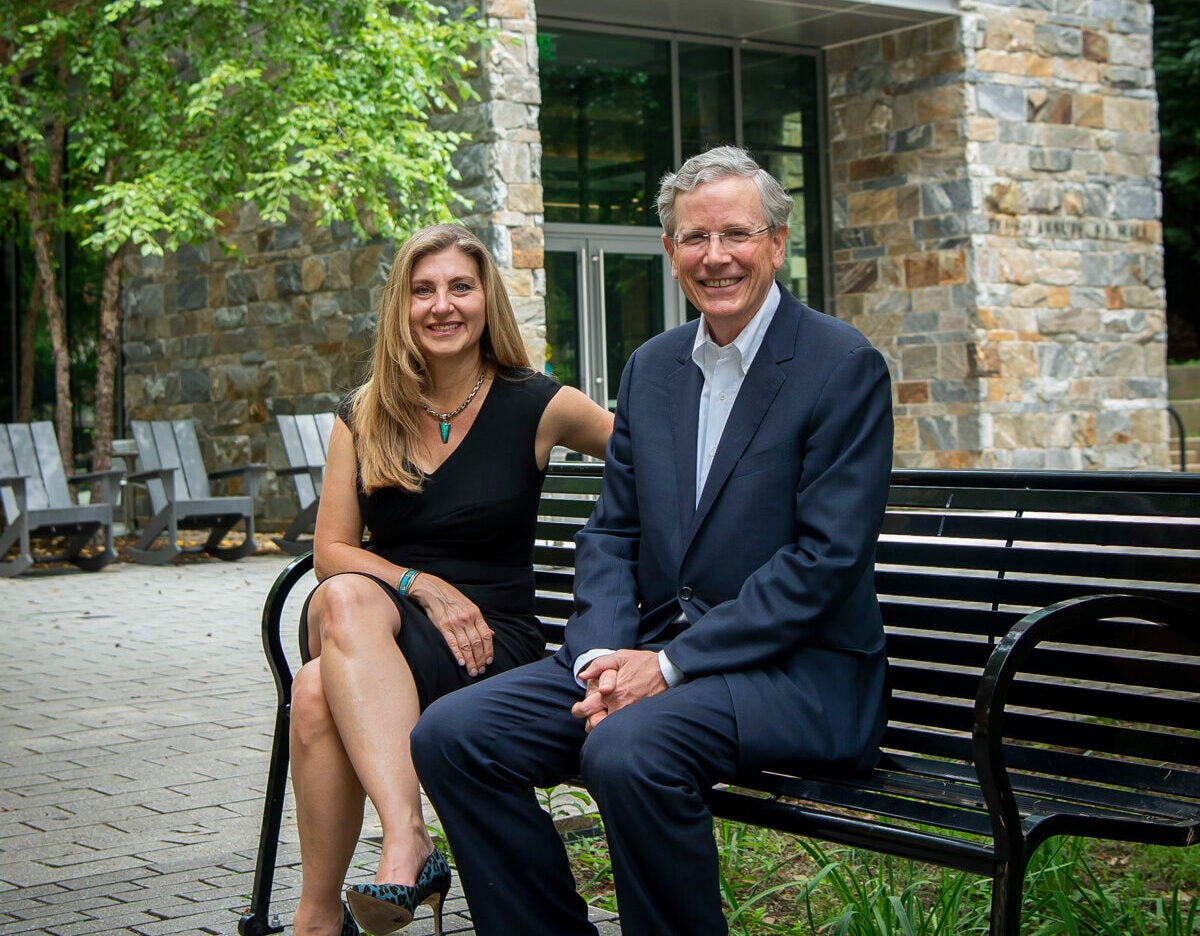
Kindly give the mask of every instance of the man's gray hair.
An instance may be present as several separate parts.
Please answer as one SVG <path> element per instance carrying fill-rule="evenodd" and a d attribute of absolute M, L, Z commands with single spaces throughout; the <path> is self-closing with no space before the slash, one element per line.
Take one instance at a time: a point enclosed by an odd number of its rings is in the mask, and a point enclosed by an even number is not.
<path fill-rule="evenodd" d="M 675 235 L 674 203 L 678 194 L 691 191 L 702 184 L 733 176 L 753 179 L 758 189 L 764 214 L 764 222 L 775 228 L 787 224 L 793 207 L 793 199 L 776 179 L 758 165 L 745 149 L 733 146 L 718 146 L 687 159 L 677 172 L 665 174 L 661 180 L 657 198 L 657 208 L 664 232 L 669 236 Z"/>

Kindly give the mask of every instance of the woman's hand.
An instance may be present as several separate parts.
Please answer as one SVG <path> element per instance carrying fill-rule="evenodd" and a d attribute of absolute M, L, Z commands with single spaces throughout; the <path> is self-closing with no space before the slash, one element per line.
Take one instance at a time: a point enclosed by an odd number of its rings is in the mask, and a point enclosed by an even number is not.
<path fill-rule="evenodd" d="M 477 606 L 452 585 L 439 577 L 422 572 L 412 583 L 407 596 L 417 602 L 440 632 L 460 665 L 465 666 L 471 676 L 480 675 L 493 660 L 493 632 L 487 624 Z"/>

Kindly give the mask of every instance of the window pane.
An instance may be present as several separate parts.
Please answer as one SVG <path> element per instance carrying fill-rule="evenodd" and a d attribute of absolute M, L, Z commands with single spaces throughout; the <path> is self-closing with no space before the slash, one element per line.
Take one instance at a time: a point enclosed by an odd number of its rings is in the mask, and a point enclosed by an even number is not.
<path fill-rule="evenodd" d="M 546 282 L 546 373 L 554 377 L 560 384 L 580 388 L 579 359 L 579 282 L 577 268 L 577 255 L 573 252 L 553 251 L 547 250 L 544 255 Z"/>
<path fill-rule="evenodd" d="M 607 375 L 610 398 L 608 407 L 615 408 L 620 376 L 629 357 L 638 346 L 664 329 L 664 302 L 662 288 L 663 256 L 613 253 L 605 251 L 604 256 L 604 287 Z"/>
<path fill-rule="evenodd" d="M 654 225 L 658 222 L 652 204 L 658 180 L 672 165 L 672 129 L 669 45 L 666 41 L 546 29 L 539 34 L 541 93 L 540 129 L 543 149 L 542 169 L 546 221 Z"/>
<path fill-rule="evenodd" d="M 821 258 L 817 87 L 816 64 L 812 57 L 751 50 L 741 52 L 744 142 L 760 163 L 779 180 L 796 201 L 790 220 L 787 259 L 778 276 L 797 297 L 818 307 L 824 304 Z"/>
<path fill-rule="evenodd" d="M 726 47 L 681 43 L 678 50 L 682 152 L 685 159 L 716 145 L 733 143 L 736 138 L 734 123 L 734 102 L 732 50 Z"/>
<path fill-rule="evenodd" d="M 816 128 L 817 113 L 815 60 L 807 56 L 744 49 L 741 55 L 743 107 L 743 136 L 746 146 L 755 151 L 762 149 L 815 147 L 817 141 Z"/>

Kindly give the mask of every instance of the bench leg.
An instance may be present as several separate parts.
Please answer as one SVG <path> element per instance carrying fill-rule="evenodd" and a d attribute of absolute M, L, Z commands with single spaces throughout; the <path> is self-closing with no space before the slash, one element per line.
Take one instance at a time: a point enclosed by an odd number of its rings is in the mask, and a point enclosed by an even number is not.
<path fill-rule="evenodd" d="M 277 711 L 267 784 L 265 792 L 263 813 L 251 902 L 247 912 L 239 921 L 238 932 L 242 936 L 264 936 L 282 931 L 283 927 L 270 913 L 271 892 L 275 870 L 286 788 L 289 754 L 289 718 L 287 702 L 282 702 Z"/>
<path fill-rule="evenodd" d="M 993 878 L 990 925 L 989 936 L 1019 936 L 1023 896 L 1023 884 L 1025 863 L 1023 859 L 1016 858 L 997 866 Z"/>

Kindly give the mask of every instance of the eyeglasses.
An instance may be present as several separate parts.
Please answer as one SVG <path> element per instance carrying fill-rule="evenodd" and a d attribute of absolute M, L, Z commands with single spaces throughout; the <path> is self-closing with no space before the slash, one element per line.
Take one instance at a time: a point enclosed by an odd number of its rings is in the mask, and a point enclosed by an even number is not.
<path fill-rule="evenodd" d="M 772 224 L 757 230 L 750 230 L 739 228 L 715 232 L 696 230 L 687 231 L 674 235 L 670 238 L 678 247 L 690 252 L 706 251 L 712 238 L 716 237 L 721 247 L 727 250 L 745 245 L 753 239 L 774 229 Z"/>

